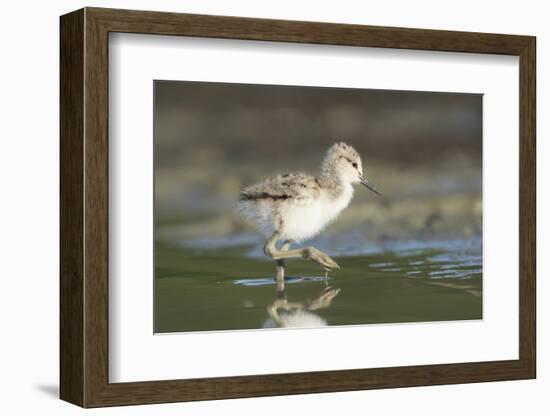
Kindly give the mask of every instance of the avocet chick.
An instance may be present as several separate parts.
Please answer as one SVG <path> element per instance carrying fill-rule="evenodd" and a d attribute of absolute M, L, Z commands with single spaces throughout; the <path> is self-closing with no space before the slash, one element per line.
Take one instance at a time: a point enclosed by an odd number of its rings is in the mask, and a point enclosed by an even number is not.
<path fill-rule="evenodd" d="M 309 247 L 298 249 L 289 249 L 291 242 L 301 242 L 318 234 L 348 206 L 353 196 L 354 190 L 353 185 L 359 183 L 381 196 L 379 191 L 365 178 L 361 158 L 350 145 L 341 142 L 330 146 L 322 162 L 320 175 L 316 177 L 301 173 L 278 174 L 259 183 L 244 188 L 241 192 L 237 209 L 244 218 L 252 220 L 268 239 L 264 248 L 265 254 L 275 260 L 277 265 L 277 283 L 282 286 L 284 279 L 284 259 L 301 258 L 315 261 L 328 271 L 339 267 L 337 263 L 326 254 L 314 247 Z M 276 247 L 277 241 L 284 241 L 280 249 Z"/>

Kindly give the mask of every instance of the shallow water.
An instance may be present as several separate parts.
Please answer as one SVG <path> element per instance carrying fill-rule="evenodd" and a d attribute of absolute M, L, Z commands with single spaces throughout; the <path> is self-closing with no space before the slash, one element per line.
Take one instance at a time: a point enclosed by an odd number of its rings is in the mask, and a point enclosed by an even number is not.
<path fill-rule="evenodd" d="M 176 332 L 251 329 L 274 327 L 371 324 L 482 319 L 482 271 L 480 238 L 430 241 L 401 241 L 378 243 L 359 241 L 354 235 L 354 244 L 346 243 L 346 239 L 336 238 L 315 241 L 315 245 L 330 254 L 340 265 L 342 269 L 331 272 L 326 279 L 323 270 L 316 264 L 302 260 L 289 260 L 286 265 L 287 277 L 284 293 L 278 293 L 274 278 L 275 264 L 263 256 L 260 243 L 251 236 L 243 235 L 222 239 L 180 242 L 175 244 L 157 242 L 155 280 L 155 332 Z M 327 287 L 340 290 L 327 291 Z"/>

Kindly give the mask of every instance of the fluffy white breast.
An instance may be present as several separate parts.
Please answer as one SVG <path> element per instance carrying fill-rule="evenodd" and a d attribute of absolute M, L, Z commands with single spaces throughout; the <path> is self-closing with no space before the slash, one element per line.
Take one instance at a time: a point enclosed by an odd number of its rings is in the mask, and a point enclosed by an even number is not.
<path fill-rule="evenodd" d="M 299 242 L 312 237 L 319 233 L 322 229 L 337 217 L 343 209 L 348 206 L 353 196 L 353 188 L 351 184 L 347 184 L 344 188 L 342 193 L 336 198 L 330 196 L 326 190 L 322 190 L 320 196 L 310 201 L 306 204 L 288 203 L 281 207 L 281 216 L 283 220 L 282 234 L 281 239 L 290 239 Z"/>

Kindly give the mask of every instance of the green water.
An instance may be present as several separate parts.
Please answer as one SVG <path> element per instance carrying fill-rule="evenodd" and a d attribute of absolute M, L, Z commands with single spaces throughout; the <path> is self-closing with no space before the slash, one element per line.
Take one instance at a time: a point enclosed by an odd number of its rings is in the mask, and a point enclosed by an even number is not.
<path fill-rule="evenodd" d="M 318 298 L 328 285 L 341 290 L 329 306 L 312 312 L 330 325 L 346 325 L 482 319 L 482 305 L 481 253 L 473 260 L 461 251 L 459 247 L 428 248 L 420 245 L 414 249 L 381 251 L 377 253 L 343 257 L 333 256 L 342 269 L 331 272 L 325 284 L 323 271 L 316 264 L 301 260 L 288 260 L 287 265 L 287 276 L 314 279 L 290 279 L 286 284 L 285 296 L 288 302 L 305 302 Z M 273 262 L 258 256 L 251 256 L 248 247 L 199 248 L 157 243 L 156 249 L 155 290 L 155 332 L 173 332 L 254 329 L 270 326 L 267 308 L 277 299 L 276 288 L 273 278 L 275 269 Z"/>

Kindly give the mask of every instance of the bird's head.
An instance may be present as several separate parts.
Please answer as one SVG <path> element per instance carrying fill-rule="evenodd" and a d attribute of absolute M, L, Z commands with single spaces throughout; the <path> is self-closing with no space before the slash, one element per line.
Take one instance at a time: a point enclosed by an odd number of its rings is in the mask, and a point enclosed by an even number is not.
<path fill-rule="evenodd" d="M 382 194 L 368 181 L 364 175 L 361 157 L 353 147 L 343 142 L 338 142 L 331 146 L 328 150 L 322 164 L 322 170 L 325 175 L 334 176 L 338 177 L 342 182 L 351 184 L 360 183 L 372 191 L 380 195 Z"/>

